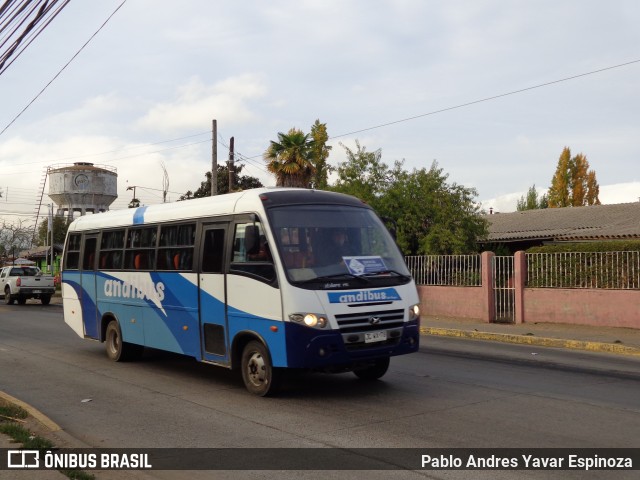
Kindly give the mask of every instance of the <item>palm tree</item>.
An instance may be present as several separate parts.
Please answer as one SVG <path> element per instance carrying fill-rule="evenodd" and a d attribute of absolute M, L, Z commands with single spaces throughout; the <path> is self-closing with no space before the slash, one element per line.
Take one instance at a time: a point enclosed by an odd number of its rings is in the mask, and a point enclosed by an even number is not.
<path fill-rule="evenodd" d="M 276 176 L 276 186 L 308 188 L 315 169 L 312 162 L 312 158 L 314 141 L 309 134 L 305 134 L 300 130 L 292 127 L 287 134 L 280 132 L 278 135 L 278 141 L 271 141 L 269 147 L 263 156 L 267 164 L 267 169 Z"/>

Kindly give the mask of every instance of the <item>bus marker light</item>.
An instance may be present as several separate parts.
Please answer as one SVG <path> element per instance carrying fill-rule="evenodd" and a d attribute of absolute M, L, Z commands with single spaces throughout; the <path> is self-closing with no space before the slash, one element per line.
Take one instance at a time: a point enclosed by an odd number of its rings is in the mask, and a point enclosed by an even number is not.
<path fill-rule="evenodd" d="M 184 325 L 183 328 L 184 331 L 187 331 L 188 330 L 188 326 L 186 325 Z"/>
<path fill-rule="evenodd" d="M 270 329 L 272 332 L 276 332 L 278 331 L 278 327 L 276 326 L 271 326 Z"/>

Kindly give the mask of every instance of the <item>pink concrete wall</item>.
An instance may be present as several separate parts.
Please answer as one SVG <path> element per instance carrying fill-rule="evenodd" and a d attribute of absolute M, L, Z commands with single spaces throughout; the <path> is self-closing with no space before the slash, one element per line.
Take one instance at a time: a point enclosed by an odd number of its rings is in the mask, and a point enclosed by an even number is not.
<path fill-rule="evenodd" d="M 543 322 L 636 328 L 640 330 L 640 290 L 578 289 L 538 288 L 525 288 L 526 278 L 526 258 L 524 252 L 516 252 L 514 261 L 515 311 L 515 323 L 526 323 Z M 421 301 L 421 310 L 424 315 L 480 319 L 486 322 L 495 322 L 495 310 L 491 262 L 493 257 L 492 252 L 483 252 L 481 256 L 482 268 L 482 287 L 429 286 L 419 285 L 418 290 Z"/>
<path fill-rule="evenodd" d="M 554 288 L 524 288 L 524 323 L 545 322 L 618 327 L 640 328 L 640 291 L 633 290 L 560 289 Z"/>
<path fill-rule="evenodd" d="M 486 303 L 486 295 L 482 287 L 429 286 L 419 285 L 418 290 L 421 302 L 421 311 L 423 315 L 434 316 L 441 316 L 483 319 L 487 308 Z"/>
<path fill-rule="evenodd" d="M 632 290 L 525 288 L 522 293 L 520 301 L 516 301 L 516 322 L 532 323 L 539 322 L 576 324 L 600 326 L 626 327 L 640 329 L 640 291 Z M 487 297 L 484 287 L 425 286 L 421 284 L 418 288 L 421 304 L 421 310 L 424 315 L 480 319 L 487 322 L 496 321 L 490 315 L 492 300 Z"/>

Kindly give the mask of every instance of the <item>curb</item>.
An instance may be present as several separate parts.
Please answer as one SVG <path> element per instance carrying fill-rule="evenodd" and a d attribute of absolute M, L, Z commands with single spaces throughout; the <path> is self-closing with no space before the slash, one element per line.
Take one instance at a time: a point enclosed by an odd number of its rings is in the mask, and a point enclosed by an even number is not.
<path fill-rule="evenodd" d="M 640 357 L 640 348 L 626 346 L 624 345 L 590 341 L 572 340 L 522 335 L 505 334 L 442 328 L 421 327 L 419 332 L 423 335 L 441 336 L 482 340 L 495 341 L 506 343 L 510 343 L 572 349 L 614 354 Z"/>
<path fill-rule="evenodd" d="M 28 412 L 30 416 L 34 417 L 38 421 L 49 430 L 52 432 L 58 432 L 62 431 L 62 428 L 52 420 L 34 407 L 4 392 L 0 391 L 0 398 L 1 398 L 22 408 Z"/>
<path fill-rule="evenodd" d="M 6 401 L 22 408 L 41 425 L 47 430 L 54 441 L 55 447 L 86 448 L 90 448 L 90 445 L 89 445 L 66 432 L 64 429 L 43 413 L 34 407 L 0 390 L 0 398 Z"/>

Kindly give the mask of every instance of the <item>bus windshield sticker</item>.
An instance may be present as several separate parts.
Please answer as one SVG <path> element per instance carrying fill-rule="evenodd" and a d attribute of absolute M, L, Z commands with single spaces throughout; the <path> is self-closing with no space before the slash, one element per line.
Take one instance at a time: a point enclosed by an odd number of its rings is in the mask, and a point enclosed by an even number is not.
<path fill-rule="evenodd" d="M 343 259 L 347 268 L 352 275 L 361 275 L 372 274 L 387 270 L 387 268 L 383 260 L 380 256 L 345 256 Z"/>

